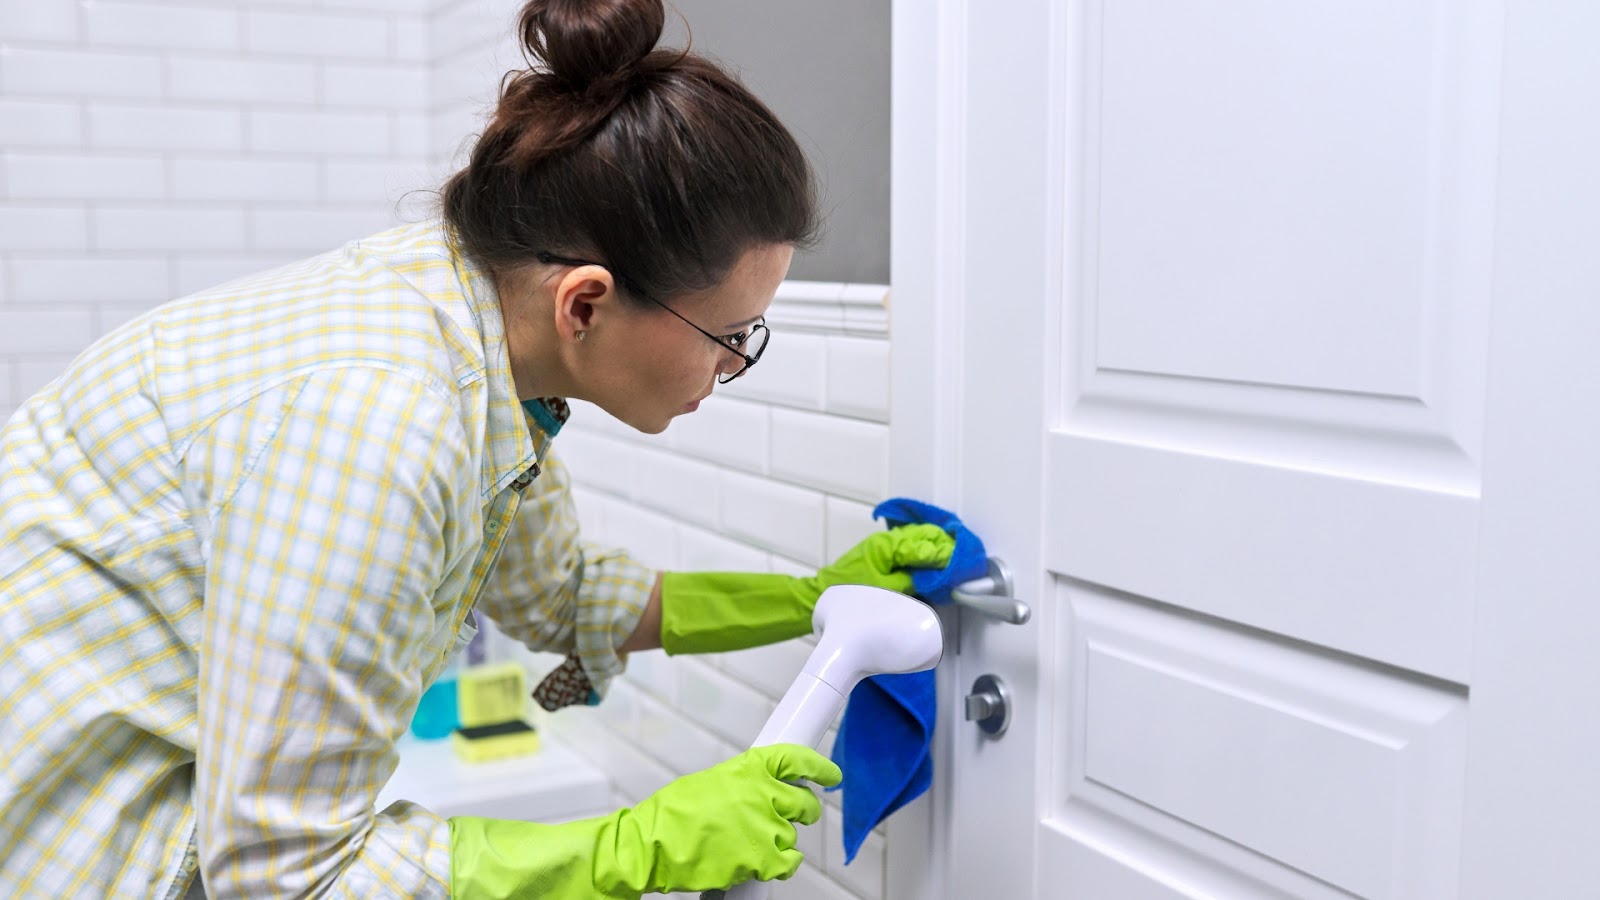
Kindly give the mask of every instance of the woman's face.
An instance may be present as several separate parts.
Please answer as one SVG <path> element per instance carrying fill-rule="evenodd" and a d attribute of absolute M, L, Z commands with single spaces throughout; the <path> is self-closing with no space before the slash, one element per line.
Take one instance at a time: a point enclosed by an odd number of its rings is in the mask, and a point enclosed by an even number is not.
<path fill-rule="evenodd" d="M 612 289 L 607 296 L 591 297 L 586 319 L 571 326 L 584 325 L 584 340 L 565 343 L 574 389 L 570 395 L 596 403 L 618 419 L 645 433 L 663 432 L 674 417 L 692 412 L 714 389 L 719 375 L 738 370 L 745 362 L 728 345 L 749 331 L 765 314 L 792 261 L 793 248 L 787 245 L 762 245 L 746 252 L 721 284 L 704 291 L 664 300 L 672 311 L 653 304 L 622 303 Z M 567 273 L 569 278 L 585 275 L 584 268 Z M 563 294 L 557 289 L 558 314 Z"/>

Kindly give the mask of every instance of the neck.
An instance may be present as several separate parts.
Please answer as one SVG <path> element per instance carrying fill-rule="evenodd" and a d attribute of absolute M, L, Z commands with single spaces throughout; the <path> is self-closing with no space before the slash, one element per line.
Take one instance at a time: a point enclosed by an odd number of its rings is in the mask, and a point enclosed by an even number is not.
<path fill-rule="evenodd" d="M 537 284 L 526 276 L 513 275 L 494 277 L 505 332 L 508 357 L 518 399 L 525 400 L 551 396 L 568 398 L 576 396 L 574 380 L 564 361 L 554 329 L 547 316 L 539 315 L 534 311 L 547 307 L 552 299 L 540 295 L 551 290 L 550 286 Z"/>

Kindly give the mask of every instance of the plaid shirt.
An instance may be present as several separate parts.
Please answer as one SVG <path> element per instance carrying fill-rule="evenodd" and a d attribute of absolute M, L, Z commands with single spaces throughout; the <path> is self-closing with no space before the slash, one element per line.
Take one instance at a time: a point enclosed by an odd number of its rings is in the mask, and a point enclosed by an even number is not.
<path fill-rule="evenodd" d="M 437 222 L 399 228 L 290 266 L 163 305 L 98 340 L 0 430 L 0 863 L 0 897 L 179 897 L 200 869 L 212 896 L 447 897 L 450 888 L 448 824 L 405 801 L 376 812 L 373 802 L 397 763 L 395 747 L 423 691 L 475 629 L 469 613 L 476 606 L 528 647 L 572 653 L 598 692 L 622 667 L 613 650 L 636 627 L 655 575 L 624 555 L 579 545 L 567 474 L 548 452 L 563 404 L 525 409 L 516 400 L 497 297 L 487 276 L 456 252 Z"/>

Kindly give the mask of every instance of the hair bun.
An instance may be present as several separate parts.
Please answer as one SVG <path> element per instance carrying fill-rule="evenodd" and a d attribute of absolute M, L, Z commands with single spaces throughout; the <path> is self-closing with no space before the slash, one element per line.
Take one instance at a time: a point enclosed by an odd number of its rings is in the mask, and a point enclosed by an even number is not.
<path fill-rule="evenodd" d="M 665 28 L 665 10 L 662 0 L 532 0 L 525 5 L 520 16 L 519 29 L 526 50 L 546 67 L 551 76 L 570 90 L 580 91 L 596 83 L 628 72 L 656 46 Z"/>

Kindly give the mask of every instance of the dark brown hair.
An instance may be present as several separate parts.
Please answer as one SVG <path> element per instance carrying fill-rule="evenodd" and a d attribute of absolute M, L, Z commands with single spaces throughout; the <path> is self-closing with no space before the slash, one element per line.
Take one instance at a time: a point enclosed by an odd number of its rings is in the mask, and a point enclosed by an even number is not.
<path fill-rule="evenodd" d="M 540 251 L 591 259 L 611 267 L 621 284 L 663 299 L 719 284 L 746 250 L 762 244 L 813 245 L 819 230 L 813 174 L 802 150 L 774 114 L 730 73 L 690 51 L 654 49 L 666 24 L 662 0 L 532 0 L 521 11 L 519 27 L 531 67 L 505 76 L 497 109 L 464 167 L 442 189 L 443 217 L 465 251 L 492 271 L 506 272 L 531 263 Z"/>

